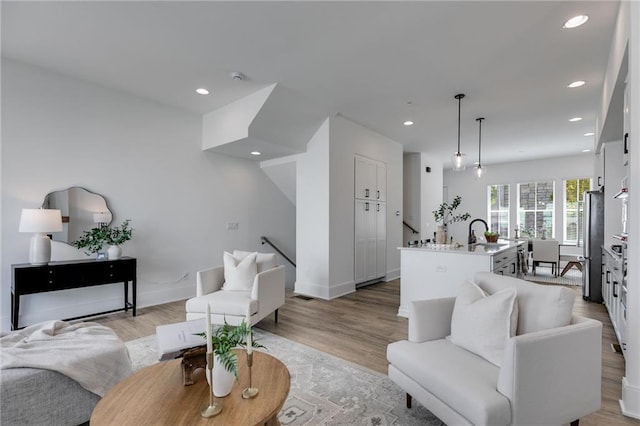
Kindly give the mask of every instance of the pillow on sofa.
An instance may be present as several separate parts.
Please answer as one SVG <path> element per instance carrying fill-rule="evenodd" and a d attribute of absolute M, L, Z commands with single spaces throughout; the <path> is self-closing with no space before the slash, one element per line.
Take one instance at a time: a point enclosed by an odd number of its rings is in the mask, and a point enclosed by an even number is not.
<path fill-rule="evenodd" d="M 575 299 L 575 293 L 571 290 L 562 286 L 543 285 L 515 278 L 487 272 L 477 272 L 474 281 L 480 288 L 489 293 L 494 293 L 505 288 L 514 288 L 517 293 L 517 302 L 519 310 L 518 319 L 517 335 L 565 326 L 570 324 L 572 316 L 572 311 Z"/>
<path fill-rule="evenodd" d="M 256 264 L 257 262 L 257 272 L 259 273 L 272 268 L 278 266 L 277 257 L 275 253 L 257 253 Z M 253 253 L 251 252 L 238 250 L 234 250 L 233 256 L 240 259 L 243 259 Z"/>
<path fill-rule="evenodd" d="M 224 276 L 225 282 L 222 289 L 226 291 L 249 291 L 252 289 L 254 280 L 257 273 L 257 265 L 256 263 L 257 253 L 252 253 L 242 259 L 234 256 L 231 253 L 223 252 Z"/>
<path fill-rule="evenodd" d="M 508 339 L 515 335 L 517 325 L 518 311 L 515 289 L 511 288 L 501 290 L 488 296 L 481 288 L 471 282 L 464 282 L 461 286 L 455 301 L 451 323 L 451 334 L 449 338 L 451 342 L 480 356 L 495 365 L 500 366 L 504 349 Z"/>

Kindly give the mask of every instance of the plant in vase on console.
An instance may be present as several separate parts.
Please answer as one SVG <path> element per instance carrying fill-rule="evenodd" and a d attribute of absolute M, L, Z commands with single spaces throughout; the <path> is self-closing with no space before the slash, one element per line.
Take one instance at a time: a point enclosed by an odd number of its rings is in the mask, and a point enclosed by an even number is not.
<path fill-rule="evenodd" d="M 108 256 L 110 260 L 120 259 L 122 251 L 120 246 L 131 239 L 133 230 L 130 226 L 130 220 L 125 220 L 120 226 L 116 227 L 102 226 L 96 227 L 84 232 L 80 238 L 71 244 L 78 249 L 85 249 L 86 254 L 98 253 L 105 245 L 109 245 L 108 252 Z"/>
<path fill-rule="evenodd" d="M 436 223 L 439 223 L 437 232 L 436 233 L 436 243 L 443 244 L 447 244 L 447 225 L 451 223 L 465 221 L 469 219 L 470 215 L 468 212 L 455 215 L 455 210 L 461 205 L 461 196 L 456 196 L 451 204 L 444 202 L 440 205 L 438 209 L 433 211 L 434 216 Z"/>

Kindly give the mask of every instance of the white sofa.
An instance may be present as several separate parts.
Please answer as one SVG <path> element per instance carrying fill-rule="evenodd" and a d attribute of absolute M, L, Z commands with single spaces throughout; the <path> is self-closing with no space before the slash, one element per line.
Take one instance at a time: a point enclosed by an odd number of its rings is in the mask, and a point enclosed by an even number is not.
<path fill-rule="evenodd" d="M 518 312 L 516 336 L 506 338 L 501 365 L 497 366 L 483 358 L 455 344 L 449 338 L 455 298 L 415 301 L 410 305 L 408 339 L 390 344 L 387 349 L 390 379 L 407 392 L 407 408 L 413 397 L 448 425 L 561 425 L 571 422 L 576 425 L 578 419 L 599 409 L 601 402 L 601 344 L 602 324 L 594 320 L 571 315 L 576 293 L 560 286 L 546 286 L 484 272 L 475 275 L 475 284 L 490 295 L 507 287 L 515 288 Z"/>
<path fill-rule="evenodd" d="M 253 284 L 250 290 L 244 291 L 229 291 L 222 289 L 225 282 L 225 275 L 223 266 L 197 271 L 196 296 L 186 301 L 186 320 L 194 320 L 206 317 L 206 307 L 208 303 L 211 308 L 211 320 L 213 324 L 223 325 L 225 321 L 231 325 L 239 325 L 245 317 L 248 309 L 251 314 L 251 325 L 255 324 L 274 311 L 276 323 L 278 319 L 278 310 L 285 302 L 285 266 L 277 264 L 277 255 L 270 253 L 257 253 L 257 273 L 253 279 Z M 249 256 L 249 252 L 234 250 L 233 255 L 242 258 Z"/>

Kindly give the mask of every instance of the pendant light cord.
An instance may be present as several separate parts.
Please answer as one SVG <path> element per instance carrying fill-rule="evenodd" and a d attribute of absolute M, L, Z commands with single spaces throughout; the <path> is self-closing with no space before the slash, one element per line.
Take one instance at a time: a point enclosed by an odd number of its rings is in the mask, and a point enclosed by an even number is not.
<path fill-rule="evenodd" d="M 465 97 L 465 95 L 463 94 L 459 94 L 454 97 L 459 100 L 458 117 L 458 136 L 457 153 L 460 154 L 460 143 L 461 123 L 461 99 Z"/>
<path fill-rule="evenodd" d="M 478 147 L 479 145 L 478 154 L 478 167 L 481 167 L 481 131 L 482 121 L 485 119 L 482 117 L 475 120 L 479 122 L 479 138 Z"/>

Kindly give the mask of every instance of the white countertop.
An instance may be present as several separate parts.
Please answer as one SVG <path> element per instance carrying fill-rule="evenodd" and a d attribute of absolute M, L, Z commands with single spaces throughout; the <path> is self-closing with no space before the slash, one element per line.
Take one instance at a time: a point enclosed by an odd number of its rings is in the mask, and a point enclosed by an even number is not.
<path fill-rule="evenodd" d="M 480 255 L 491 256 L 513 248 L 526 243 L 526 241 L 515 241 L 499 239 L 497 243 L 482 243 L 471 245 L 462 245 L 456 248 L 454 244 L 427 244 L 426 246 L 406 247 L 399 247 L 398 250 L 419 251 L 430 252 L 463 254 Z"/>

